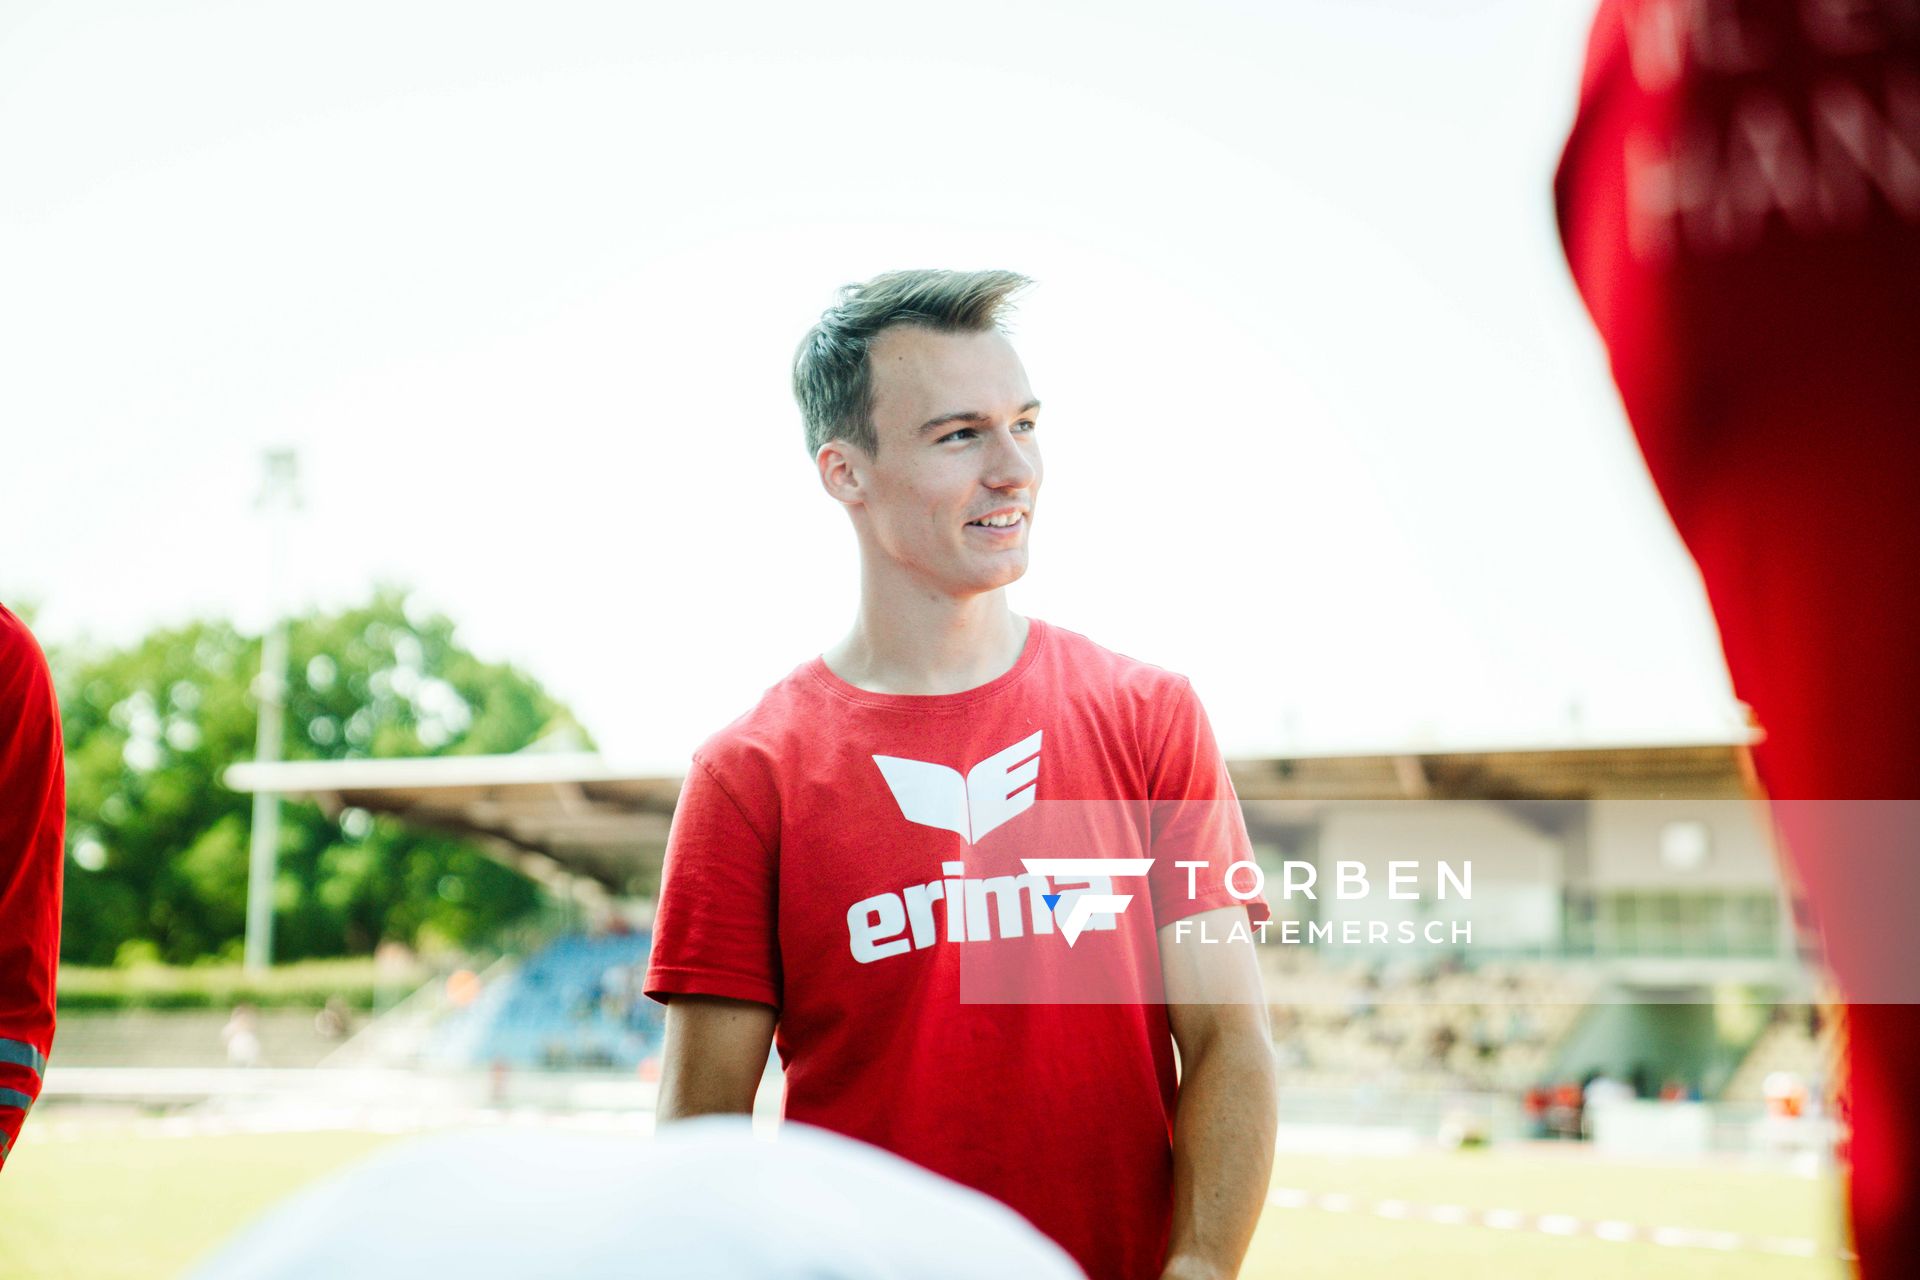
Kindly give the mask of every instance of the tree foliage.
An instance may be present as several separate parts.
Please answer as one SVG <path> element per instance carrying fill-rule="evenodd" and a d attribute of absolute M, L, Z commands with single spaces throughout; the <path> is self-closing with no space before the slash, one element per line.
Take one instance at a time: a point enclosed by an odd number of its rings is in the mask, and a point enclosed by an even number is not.
<path fill-rule="evenodd" d="M 238 955 L 244 928 L 251 801 L 220 782 L 225 767 L 254 755 L 260 640 L 219 619 L 158 631 L 117 652 L 52 652 L 68 754 L 68 852 L 62 959 L 94 965 L 144 953 L 175 963 Z M 318 760 L 512 752 L 553 734 L 591 745 L 570 712 L 515 666 L 485 662 L 462 647 L 448 618 L 411 608 L 403 591 L 385 587 L 364 606 L 301 617 L 290 623 L 285 758 Z M 475 943 L 536 907 L 539 893 L 531 882 L 464 843 L 349 809 L 332 820 L 310 803 L 283 805 L 275 894 L 275 959 L 365 954 L 382 941 Z"/>

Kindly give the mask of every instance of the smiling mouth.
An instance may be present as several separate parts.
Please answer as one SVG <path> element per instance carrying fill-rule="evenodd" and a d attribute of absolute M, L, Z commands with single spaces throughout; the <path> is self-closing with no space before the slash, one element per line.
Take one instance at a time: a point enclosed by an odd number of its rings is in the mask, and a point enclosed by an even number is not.
<path fill-rule="evenodd" d="M 1002 532 L 1020 529 L 1026 522 L 1026 512 L 1014 512 L 1006 515 L 998 515 L 968 522 L 968 527 L 985 529 L 994 532 Z"/>

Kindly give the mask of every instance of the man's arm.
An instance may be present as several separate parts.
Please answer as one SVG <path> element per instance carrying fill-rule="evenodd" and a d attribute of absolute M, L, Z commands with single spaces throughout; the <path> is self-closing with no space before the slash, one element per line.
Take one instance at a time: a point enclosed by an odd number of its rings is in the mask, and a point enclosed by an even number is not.
<path fill-rule="evenodd" d="M 1228 907 L 1198 913 L 1158 931 L 1169 1017 L 1181 1064 L 1174 1134 L 1173 1226 L 1162 1280 L 1224 1280 L 1237 1274 L 1262 1211 L 1271 1179 L 1277 1119 L 1277 1073 L 1267 1009 L 1252 943 L 1199 942 L 1203 925 L 1207 937 L 1223 940 L 1234 927 L 1248 928 L 1246 908 Z"/>
<path fill-rule="evenodd" d="M 698 1115 L 720 1113 L 751 1114 L 758 1086 L 765 1070 L 777 1017 L 775 1009 L 757 1002 L 710 996 L 674 995 L 667 1006 L 661 1081 L 655 1113 L 658 1124 Z"/>
<path fill-rule="evenodd" d="M 54 1033 L 64 847 L 65 787 L 62 735 L 52 682 L 44 656 L 21 620 L 0 605 L 0 1168 L 37 1096 Z"/>

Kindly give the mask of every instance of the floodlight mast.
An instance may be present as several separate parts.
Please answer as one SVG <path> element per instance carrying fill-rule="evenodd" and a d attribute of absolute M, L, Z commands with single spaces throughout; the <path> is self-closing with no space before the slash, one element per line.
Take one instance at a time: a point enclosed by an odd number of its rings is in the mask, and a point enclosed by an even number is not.
<path fill-rule="evenodd" d="M 255 762 L 277 763 L 283 750 L 288 637 L 286 588 L 288 524 L 300 506 L 297 454 L 283 447 L 266 452 L 264 484 L 256 506 L 270 525 L 270 565 L 272 618 L 263 642 L 260 670 L 254 689 L 258 710 Z M 244 969 L 256 973 L 270 968 L 272 957 L 273 891 L 277 867 L 280 795 L 277 791 L 260 790 L 253 795 L 244 953 Z"/>

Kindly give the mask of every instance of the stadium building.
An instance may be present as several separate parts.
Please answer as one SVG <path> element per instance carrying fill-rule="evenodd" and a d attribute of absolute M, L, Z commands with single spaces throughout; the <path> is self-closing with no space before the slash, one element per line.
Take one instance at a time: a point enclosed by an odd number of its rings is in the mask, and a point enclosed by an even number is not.
<path fill-rule="evenodd" d="M 1818 994 L 1791 892 L 1782 882 L 1765 803 L 1754 800 L 1740 743 L 1694 744 L 1237 759 L 1229 763 L 1276 919 L 1262 949 L 1286 1079 L 1297 1097 L 1350 1090 L 1357 1079 L 1410 1096 L 1473 1092 L 1511 1100 L 1538 1086 L 1604 1076 L 1651 1095 L 1712 1099 L 1757 1111 L 1764 1081 L 1786 1070 L 1818 1084 L 1833 1050 L 1816 1036 Z M 680 781 L 574 752 L 530 752 L 509 756 L 234 766 L 230 786 L 312 800 L 330 812 L 361 809 L 468 838 L 545 883 L 565 905 L 567 928 L 513 966 L 506 962 L 473 1002 L 413 1046 L 419 1064 L 634 1069 L 658 1050 L 659 1013 L 638 991 L 664 846 Z M 1433 864 L 1471 865 L 1471 898 L 1433 893 Z M 1391 897 L 1379 890 L 1397 874 L 1424 880 L 1427 891 Z M 1331 892 L 1343 869 L 1376 888 L 1361 898 Z M 1307 865 L 1320 892 L 1283 893 Z M 1424 928 L 1432 920 L 1467 923 L 1469 930 Z"/>

